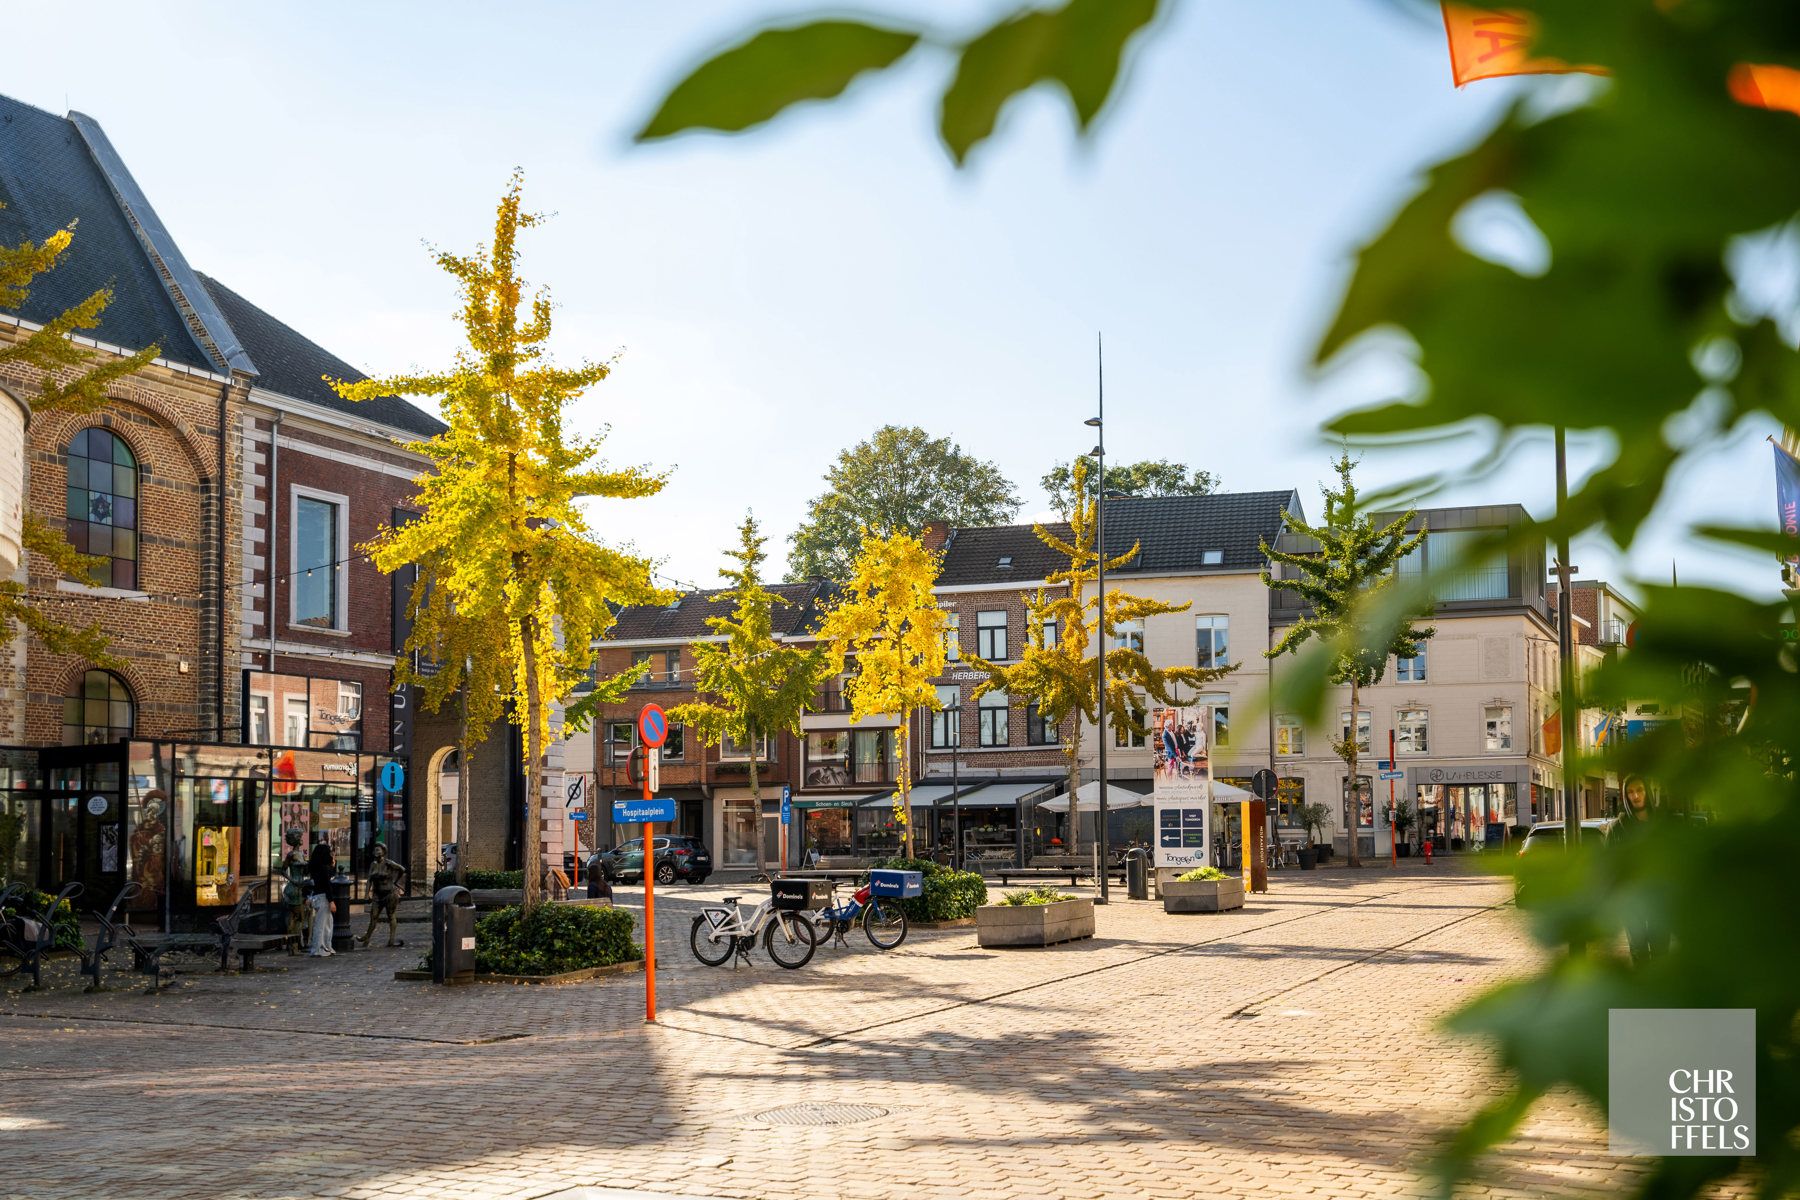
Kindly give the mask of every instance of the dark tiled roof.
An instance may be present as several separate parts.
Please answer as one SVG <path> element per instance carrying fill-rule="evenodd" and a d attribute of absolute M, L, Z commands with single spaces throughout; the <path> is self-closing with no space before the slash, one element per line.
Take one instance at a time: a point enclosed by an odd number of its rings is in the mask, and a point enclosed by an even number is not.
<path fill-rule="evenodd" d="M 618 643 L 671 639 L 691 640 L 712 635 L 707 618 L 730 616 L 732 600 L 728 588 L 683 593 L 675 606 L 633 606 L 622 609 L 606 641 Z M 814 632 L 836 588 L 832 583 L 818 582 L 769 584 L 768 589 L 787 603 L 775 606 L 772 622 L 774 631 L 779 636 L 798 636 Z"/>
<path fill-rule="evenodd" d="M 26 302 L 10 314 L 42 325 L 103 287 L 111 286 L 115 293 L 98 326 L 85 332 L 100 341 L 135 350 L 156 344 L 167 361 L 210 371 L 221 369 L 190 332 L 125 216 L 79 130 L 71 121 L 0 95 L 0 229 L 0 244 L 38 241 L 77 221 L 73 243 L 56 268 L 35 278 Z"/>
<path fill-rule="evenodd" d="M 939 586 L 951 586 L 990 583 L 1002 586 L 1014 581 L 1028 582 L 1042 580 L 1052 571 L 1068 565 L 1067 557 L 1049 548 L 1039 537 L 1031 525 L 959 528 L 951 532 L 938 582 Z M 1071 535 L 1067 523 L 1056 522 L 1045 525 L 1047 532 L 1065 540 Z M 1001 558 L 1011 558 L 1009 567 L 999 566 Z"/>
<path fill-rule="evenodd" d="M 1236 572 L 1260 569 L 1264 562 L 1260 547 L 1263 540 L 1273 541 L 1282 529 L 1282 511 L 1301 512 L 1297 493 L 1289 490 L 1197 496 L 1111 499 L 1106 502 L 1104 536 L 1109 553 L 1116 556 L 1139 544 L 1139 556 L 1119 573 Z M 952 586 L 1039 580 L 1068 561 L 1039 540 L 1030 525 L 955 529 L 946 550 L 939 586 Z M 1066 539 L 1069 526 L 1058 523 L 1046 528 Z M 1210 551 L 1220 551 L 1220 562 L 1207 563 L 1204 556 Z M 1000 558 L 1011 555 L 1011 568 L 999 567 Z"/>
<path fill-rule="evenodd" d="M 446 429 L 440 421 L 401 397 L 387 396 L 364 402 L 345 401 L 322 380 L 324 375 L 353 382 L 366 378 L 365 374 L 209 276 L 200 275 L 204 285 L 253 358 L 259 372 L 256 387 L 427 438 Z"/>

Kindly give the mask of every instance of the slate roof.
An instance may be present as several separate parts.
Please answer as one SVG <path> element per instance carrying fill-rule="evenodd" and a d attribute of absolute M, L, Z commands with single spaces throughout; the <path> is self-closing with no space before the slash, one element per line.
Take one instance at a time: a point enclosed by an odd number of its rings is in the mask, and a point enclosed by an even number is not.
<path fill-rule="evenodd" d="M 1264 539 L 1272 543 L 1282 529 L 1282 511 L 1302 512 L 1297 492 L 1291 490 L 1170 497 L 1108 499 L 1104 513 L 1104 540 L 1109 554 L 1117 556 L 1139 544 L 1139 556 L 1118 574 L 1223 573 L 1259 570 L 1264 562 L 1260 547 Z M 1043 544 L 1029 525 L 953 529 L 938 586 L 997 584 L 1042 580 L 1049 571 L 1066 564 L 1066 559 Z M 1207 551 L 1220 551 L 1220 562 L 1207 564 L 1203 558 Z M 1067 538 L 1068 525 L 1058 523 L 1046 528 Z M 1000 568 L 999 559 L 1010 554 L 1011 568 Z"/>
<path fill-rule="evenodd" d="M 98 326 L 85 332 L 87 336 L 132 350 L 156 344 L 168 361 L 208 371 L 221 369 L 191 333 L 120 207 L 80 131 L 72 121 L 0 95 L 0 217 L 0 244 L 41 240 L 75 221 L 78 225 L 72 245 L 54 269 L 35 278 L 27 300 L 10 314 L 42 325 L 102 287 L 111 286 L 115 293 Z"/>
<path fill-rule="evenodd" d="M 713 635 L 705 620 L 731 614 L 731 591 L 723 588 L 682 593 L 675 606 L 632 606 L 621 609 L 606 641 L 613 644 L 666 639 L 692 640 Z M 765 585 L 786 603 L 774 606 L 773 631 L 778 636 L 804 636 L 816 631 L 824 606 L 836 594 L 836 586 L 824 581 Z"/>
<path fill-rule="evenodd" d="M 363 402 L 345 401 L 322 380 L 325 375 L 349 381 L 360 381 L 368 376 L 214 279 L 203 274 L 199 277 L 253 358 L 259 372 L 256 387 L 423 437 L 431 437 L 447 428 L 441 421 L 399 396 L 386 396 Z"/>
<path fill-rule="evenodd" d="M 192 270 L 97 122 L 76 112 L 65 118 L 0 95 L 0 244 L 39 241 L 76 221 L 74 241 L 55 268 L 33 279 L 26 302 L 6 312 L 42 325 L 105 286 L 113 288 L 113 299 L 87 336 L 134 351 L 155 344 L 168 362 L 221 374 L 229 367 L 252 374 L 256 387 L 418 436 L 430 436 L 445 428 L 438 420 L 399 396 L 357 404 L 341 400 L 324 384 L 321 375 L 360 380 L 365 375 L 225 286 Z M 195 312 L 212 343 L 211 351 L 181 311 L 138 230 L 154 245 L 171 282 Z"/>

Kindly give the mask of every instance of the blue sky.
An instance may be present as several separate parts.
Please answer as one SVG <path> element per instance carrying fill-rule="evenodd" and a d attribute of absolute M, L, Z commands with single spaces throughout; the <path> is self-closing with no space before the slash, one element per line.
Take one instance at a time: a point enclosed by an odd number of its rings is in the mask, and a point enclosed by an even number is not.
<path fill-rule="evenodd" d="M 1320 385 L 1303 365 L 1347 275 L 1351 253 L 1410 190 L 1416 169 L 1475 135 L 1517 83 L 1453 89 L 1433 9 L 1394 0 L 1189 0 L 1134 58 L 1128 84 L 1091 140 L 1074 137 L 1061 96 L 1041 91 L 1015 103 L 969 170 L 952 169 L 930 125 L 949 62 L 929 56 L 747 137 L 693 136 L 638 149 L 626 137 L 681 68 L 751 21 L 811 6 L 738 3 L 11 4 L 8 37 L 33 50 L 9 63 L 7 93 L 57 112 L 73 107 L 100 120 L 193 263 L 361 367 L 377 373 L 445 362 L 457 343 L 452 294 L 421 242 L 466 249 L 490 232 L 493 204 L 514 164 L 527 170 L 529 203 L 557 217 L 526 242 L 526 274 L 554 288 L 562 355 L 621 358 L 616 373 L 578 406 L 578 428 L 610 427 L 609 458 L 675 469 L 662 496 L 595 507 L 599 532 L 662 559 L 665 577 L 709 585 L 744 508 L 755 509 L 778 556 L 835 453 L 885 423 L 917 423 L 1000 465 L 1027 496 L 1026 517 L 1046 508 L 1037 477 L 1090 445 L 1095 330 L 1106 333 L 1109 455 L 1172 458 L 1221 473 L 1228 489 L 1298 488 L 1313 516 L 1331 448 L 1315 433 L 1325 415 L 1378 381 L 1373 374 Z M 1681 534 L 1688 521 L 1773 522 L 1772 474 L 1763 431 L 1749 431 L 1707 453 L 1627 563 L 1605 545 L 1582 546 L 1574 557 L 1587 576 L 1665 578 L 1678 557 L 1683 581 L 1713 579 L 1772 594 L 1777 573 L 1766 559 L 1703 549 Z M 1541 513 L 1552 497 L 1548 444 L 1523 450 L 1494 477 L 1454 485 L 1429 503 L 1521 502 Z M 973 28 L 1000 4 L 893 3 L 885 11 L 925 14 L 947 32 Z M 1363 456 L 1367 484 L 1394 484 L 1442 463 L 1384 449 Z M 1599 449 L 1574 445 L 1579 470 Z"/>

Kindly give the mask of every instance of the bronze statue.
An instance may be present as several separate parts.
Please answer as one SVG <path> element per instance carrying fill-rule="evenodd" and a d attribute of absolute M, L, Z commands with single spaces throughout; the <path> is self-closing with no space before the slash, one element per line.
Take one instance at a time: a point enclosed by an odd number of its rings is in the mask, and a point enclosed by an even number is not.
<path fill-rule="evenodd" d="M 397 909 L 402 881 L 407 874 L 406 869 L 388 858 L 385 846 L 377 842 L 372 851 L 373 856 L 367 871 L 370 888 L 369 920 L 367 929 L 359 940 L 364 947 L 368 946 L 373 935 L 379 918 L 385 912 L 388 926 L 388 947 L 404 945 L 397 937 Z"/>

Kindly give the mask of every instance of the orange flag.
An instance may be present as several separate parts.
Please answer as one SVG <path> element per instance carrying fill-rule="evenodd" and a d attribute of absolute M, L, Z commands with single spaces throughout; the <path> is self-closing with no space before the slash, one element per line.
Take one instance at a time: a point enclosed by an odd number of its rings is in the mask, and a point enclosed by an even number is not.
<path fill-rule="evenodd" d="M 1458 88 L 1476 80 L 1516 75 L 1582 72 L 1605 75 L 1606 68 L 1594 65 L 1572 66 L 1555 59 L 1534 57 L 1529 53 L 1535 25 L 1529 14 L 1508 10 L 1476 7 L 1444 0 L 1442 5 L 1454 82 Z M 1733 69 L 1727 82 L 1731 95 L 1743 104 L 1800 114 L 1800 70 L 1781 66 L 1741 64 Z"/>

